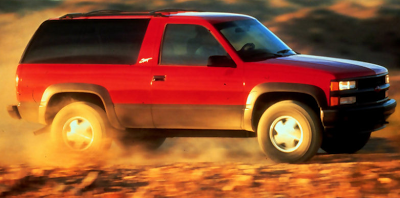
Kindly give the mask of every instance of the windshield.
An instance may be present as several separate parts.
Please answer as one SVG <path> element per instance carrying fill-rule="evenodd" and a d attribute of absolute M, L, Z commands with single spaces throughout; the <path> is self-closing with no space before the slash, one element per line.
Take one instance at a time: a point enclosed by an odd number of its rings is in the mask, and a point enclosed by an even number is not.
<path fill-rule="evenodd" d="M 246 62 L 260 61 L 265 59 L 278 57 L 292 55 L 297 54 L 292 50 L 276 36 L 262 24 L 256 20 L 251 19 L 249 20 L 245 20 L 225 22 L 221 23 L 215 24 L 215 26 L 222 34 L 234 48 L 242 60 Z"/>

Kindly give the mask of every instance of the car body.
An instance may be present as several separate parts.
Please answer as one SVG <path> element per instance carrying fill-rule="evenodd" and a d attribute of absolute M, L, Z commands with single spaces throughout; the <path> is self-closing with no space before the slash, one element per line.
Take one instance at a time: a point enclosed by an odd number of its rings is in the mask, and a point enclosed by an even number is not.
<path fill-rule="evenodd" d="M 105 11 L 67 15 L 45 21 L 34 35 L 23 56 L 17 71 L 16 82 L 18 105 L 9 106 L 9 113 L 14 117 L 50 126 L 59 111 L 72 102 L 81 101 L 97 105 L 103 110 L 112 129 L 134 133 L 141 129 L 148 129 L 146 133 L 169 137 L 184 136 L 235 136 L 240 132 L 241 136 L 260 137 L 260 123 L 265 112 L 279 102 L 290 101 L 293 108 L 306 109 L 305 113 L 278 117 L 267 126 L 268 140 L 258 138 L 260 143 L 271 140 L 276 149 L 282 153 L 272 154 L 261 148 L 276 161 L 297 162 L 308 160 L 324 142 L 333 137 L 351 136 L 355 140 L 361 134 L 368 134 L 385 126 L 386 120 L 394 111 L 397 101 L 388 98 L 389 80 L 387 69 L 377 65 L 358 61 L 298 54 L 291 49 L 253 17 L 239 14 L 188 11 L 180 10 L 162 10 L 153 12 L 125 12 Z M 293 159 L 291 150 L 284 150 L 288 146 L 274 139 L 277 133 L 271 128 L 282 126 L 292 118 L 294 124 L 289 131 L 302 134 L 295 140 L 297 146 L 307 137 L 302 120 L 313 128 L 307 148 L 311 154 L 298 154 Z M 334 140 L 334 144 L 340 145 L 340 140 Z M 339 151 L 332 152 L 356 152 L 352 150 Z M 273 158 L 278 154 L 287 157 Z M 283 103 L 279 109 L 285 109 Z"/>

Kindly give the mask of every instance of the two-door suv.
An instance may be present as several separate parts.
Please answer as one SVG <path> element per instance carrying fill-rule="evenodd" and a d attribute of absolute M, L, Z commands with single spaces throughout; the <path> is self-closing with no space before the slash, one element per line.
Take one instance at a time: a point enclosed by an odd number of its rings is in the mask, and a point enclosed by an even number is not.
<path fill-rule="evenodd" d="M 328 153 L 353 153 L 361 149 L 369 140 L 371 132 L 385 127 L 386 119 L 395 111 L 396 101 L 388 98 L 389 78 L 387 69 L 377 65 L 357 61 L 297 54 L 263 25 L 253 17 L 239 14 L 203 12 L 168 9 L 149 12 L 99 11 L 69 14 L 45 21 L 37 30 L 24 52 L 16 73 L 16 85 L 18 105 L 8 106 L 9 114 L 13 117 L 43 124 L 50 130 L 56 144 L 63 149 L 79 152 L 95 152 L 108 148 L 114 138 L 127 145 L 143 145 L 150 149 L 158 148 L 167 137 L 257 137 L 261 148 L 268 158 L 278 162 L 294 163 L 309 160 L 321 148 Z"/>

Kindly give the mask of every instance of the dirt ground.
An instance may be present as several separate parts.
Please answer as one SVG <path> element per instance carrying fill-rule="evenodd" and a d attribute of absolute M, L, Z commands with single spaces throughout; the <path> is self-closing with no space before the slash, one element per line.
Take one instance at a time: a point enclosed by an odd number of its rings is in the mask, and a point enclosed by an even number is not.
<path fill-rule="evenodd" d="M 400 139 L 373 137 L 365 148 L 356 154 L 329 155 L 321 151 L 309 162 L 302 164 L 275 164 L 270 161 L 258 150 L 255 139 L 224 139 L 206 138 L 202 139 L 180 138 L 168 140 L 158 151 L 149 153 L 133 150 L 128 153 L 113 145 L 109 153 L 101 156 L 74 156 L 43 150 L 33 149 L 45 155 L 40 157 L 25 156 L 32 159 L 31 163 L 7 163 L 0 166 L 0 196 L 9 197 L 148 197 L 299 197 L 400 197 L 400 147 L 398 143 Z"/>
<path fill-rule="evenodd" d="M 351 155 L 335 155 L 319 154 L 306 164 L 269 164 L 266 159 L 264 163 L 230 162 L 178 162 L 163 164 L 138 165 L 132 164 L 119 164 L 83 163 L 70 167 L 64 167 L 12 165 L 0 167 L 0 196 L 13 197 L 118 197 L 244 197 L 334 197 L 400 197 L 400 154 L 392 148 L 382 151 L 369 151 Z M 386 140 L 373 140 L 370 145 L 376 143 L 387 143 Z"/>

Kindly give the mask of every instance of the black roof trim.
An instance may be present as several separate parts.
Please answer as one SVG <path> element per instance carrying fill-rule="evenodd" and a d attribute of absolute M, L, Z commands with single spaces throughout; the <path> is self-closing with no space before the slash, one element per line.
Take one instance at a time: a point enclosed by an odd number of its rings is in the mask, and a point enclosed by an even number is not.
<path fill-rule="evenodd" d="M 165 9 L 162 9 L 150 11 L 150 14 L 164 13 L 166 12 L 170 13 L 171 12 L 203 12 L 200 10 L 194 10 L 180 9 L 169 8 Z"/>
<path fill-rule="evenodd" d="M 173 9 L 161 9 L 159 10 L 148 11 L 138 12 L 127 11 L 115 10 L 98 10 L 85 13 L 70 13 L 60 17 L 59 19 L 71 19 L 79 17 L 98 16 L 111 16 L 132 15 L 140 15 L 159 16 L 166 17 L 170 14 L 165 15 L 165 13 L 178 12 L 202 12 L 198 10 Z"/>

